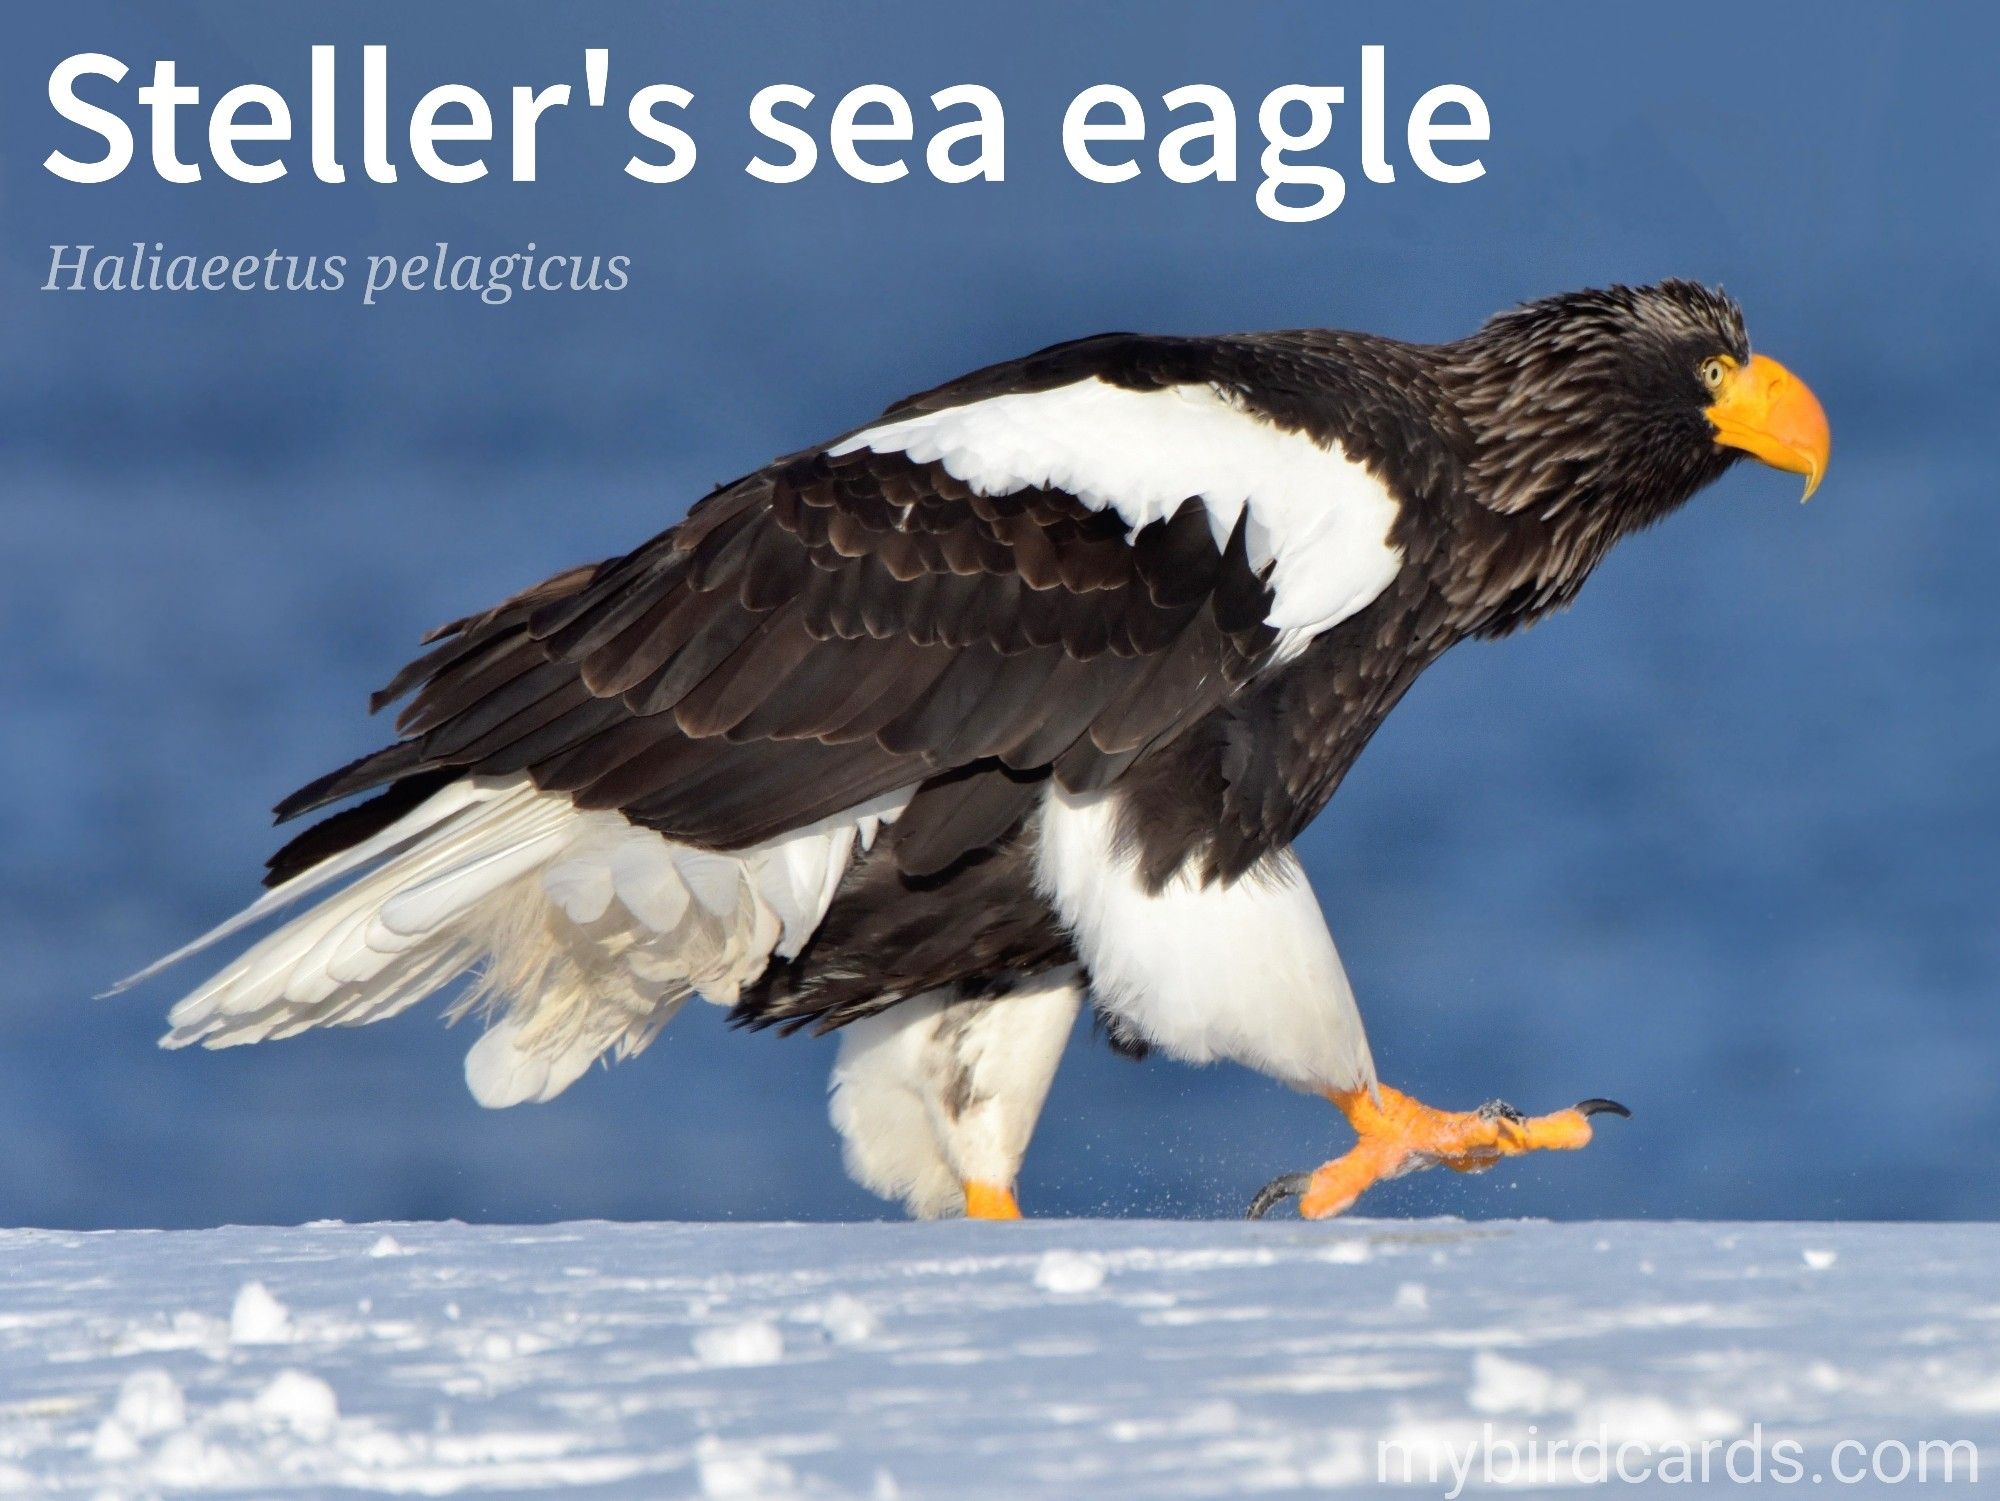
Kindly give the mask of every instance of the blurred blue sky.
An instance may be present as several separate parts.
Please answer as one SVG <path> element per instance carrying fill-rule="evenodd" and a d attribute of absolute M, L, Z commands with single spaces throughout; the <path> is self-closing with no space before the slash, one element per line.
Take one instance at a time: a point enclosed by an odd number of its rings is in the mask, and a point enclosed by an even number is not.
<path fill-rule="evenodd" d="M 2000 362 L 1992 11 L 1969 5 L 1290 5 L 112 6 L 83 0 L 14 16 L 0 71 L 0 625 L 0 1222 L 94 1226 L 385 1217 L 840 1217 L 880 1211 L 843 1178 L 822 1102 L 828 1043 L 731 1034 L 703 1007 L 632 1064 L 592 1075 L 552 1105 L 489 1115 L 463 1093 L 458 1035 L 430 1015 L 221 1055 L 156 1052 L 170 982 L 108 1002 L 90 993 L 228 913 L 253 892 L 275 797 L 382 738 L 363 703 L 427 628 L 569 563 L 617 552 L 674 520 L 713 482 L 860 421 L 903 392 L 1054 340 L 1111 327 L 1195 332 L 1317 323 L 1444 339 L 1524 296 L 1670 273 L 1724 282 L 1747 306 L 1753 339 L 1816 386 L 1836 430 L 1831 477 L 1804 511 L 1793 479 L 1747 468 L 1608 562 L 1573 613 L 1519 639 L 1458 651 L 1418 685 L 1302 847 L 1361 995 L 1384 1076 L 1443 1104 L 1618 1096 L 1638 1112 L 1580 1157 L 1391 1185 L 1370 1211 L 1577 1216 L 1993 1217 L 2000 1183 L 1979 1143 L 1999 1139 L 2000 664 L 1991 599 L 2000 526 L 1990 465 Z M 144 75 L 164 55 L 209 99 L 240 81 L 276 83 L 303 118 L 309 45 L 388 43 L 394 107 L 436 83 L 580 83 L 583 47 L 610 47 L 612 101 L 654 79 L 689 86 L 702 161 L 684 183 L 653 188 L 619 173 L 631 144 L 615 109 L 550 117 L 538 184 L 316 183 L 301 162 L 280 184 L 168 186 L 139 165 L 105 186 L 60 183 L 39 161 L 86 139 L 48 109 L 47 74 L 69 52 L 111 51 Z M 1332 1111 L 1240 1071 L 1124 1062 L 1080 1034 L 1027 1167 L 1031 1212 L 1233 1213 L 1272 1172 L 1319 1162 L 1342 1138 Z M 483 304 L 467 296 L 45 295 L 49 244 L 137 240 L 200 253 L 561 250 L 632 256 L 628 291 Z M 1434 82 L 1474 85 L 1493 117 L 1479 183 L 1363 182 L 1352 106 L 1335 115 L 1347 204 L 1315 225 L 1273 224 L 1254 210 L 1255 101 L 1283 82 L 1355 83 L 1362 43 L 1387 44 L 1391 121 Z M 991 85 L 1009 110 L 1005 184 L 751 180 L 747 98 L 777 80 L 833 97 L 858 83 Z M 1100 80 L 1157 96 L 1191 80 L 1229 88 L 1244 113 L 1244 173 L 1236 184 L 1084 183 L 1057 143 L 1064 101 Z"/>

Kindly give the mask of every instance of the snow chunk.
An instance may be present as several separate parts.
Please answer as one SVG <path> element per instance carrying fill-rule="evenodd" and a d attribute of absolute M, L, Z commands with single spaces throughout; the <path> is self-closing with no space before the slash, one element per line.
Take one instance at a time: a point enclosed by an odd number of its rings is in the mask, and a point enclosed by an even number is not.
<path fill-rule="evenodd" d="M 871 1309 L 859 1299 L 845 1293 L 837 1293 L 810 1311 L 809 1317 L 821 1326 L 835 1342 L 842 1344 L 859 1343 L 875 1337 L 880 1323 Z"/>
<path fill-rule="evenodd" d="M 1962 1385 L 1953 1382 L 1951 1388 L 1944 1396 L 1944 1405 L 1952 1411 L 1960 1413 L 2000 1413 L 2000 1376 L 1985 1381 Z"/>
<path fill-rule="evenodd" d="M 1558 1377 L 1545 1368 L 1504 1357 L 1490 1351 L 1481 1351 L 1474 1357 L 1472 1382 L 1467 1392 L 1467 1401 L 1475 1411 L 1489 1414 L 1512 1413 L 1541 1413 L 1577 1407 L 1585 1397 L 1581 1384 Z"/>
<path fill-rule="evenodd" d="M 289 1343 L 293 1337 L 289 1309 L 258 1280 L 243 1285 L 235 1298 L 230 1319 L 230 1339 L 233 1344 L 243 1345 Z"/>
<path fill-rule="evenodd" d="M 702 1496 L 708 1498 L 727 1498 L 731 1501 L 759 1501 L 796 1490 L 796 1478 L 789 1466 L 750 1447 L 729 1444 L 709 1434 L 697 1445 L 696 1456 Z"/>
<path fill-rule="evenodd" d="M 1736 1412 L 1703 1403 L 1675 1403 L 1656 1395 L 1615 1397 L 1593 1404 L 1579 1416 L 1579 1426 L 1604 1432 L 1613 1444 L 1634 1443 L 1658 1449 L 1670 1444 L 1697 1445 L 1706 1440 L 1726 1437 L 1741 1431 L 1745 1425 Z"/>
<path fill-rule="evenodd" d="M 784 1347 L 782 1332 L 768 1321 L 754 1320 L 704 1329 L 694 1335 L 692 1342 L 695 1355 L 703 1365 L 716 1368 L 769 1366 L 779 1363 L 783 1359 Z M 739 1491 L 725 1494 L 745 1494 Z"/>
<path fill-rule="evenodd" d="M 1423 1283 L 1410 1281 L 1399 1284 L 1394 1294 L 1393 1305 L 1397 1310 L 1407 1312 L 1423 1312 L 1429 1309 L 1428 1291 Z"/>
<path fill-rule="evenodd" d="M 1058 1249 L 1045 1252 L 1037 1262 L 1033 1276 L 1034 1285 L 1044 1291 L 1060 1294 L 1081 1294 L 1097 1290 L 1105 1280 L 1105 1268 L 1101 1258 L 1090 1254 Z"/>
<path fill-rule="evenodd" d="M 368 1248 L 367 1255 L 372 1258 L 380 1259 L 407 1256 L 413 1254 L 391 1235 L 384 1233 Z"/>
<path fill-rule="evenodd" d="M 130 1431 L 115 1418 L 107 1417 L 98 1426 L 93 1435 L 90 1447 L 91 1457 L 102 1463 L 121 1464 L 137 1458 L 141 1447 Z"/>
<path fill-rule="evenodd" d="M 1207 1402 L 1180 1409 L 1168 1417 L 1118 1421 L 1108 1425 L 1107 1434 L 1112 1440 L 1122 1443 L 1158 1442 L 1176 1437 L 1215 1437 L 1233 1434 L 1242 1427 L 1242 1414 L 1234 1402 L 1225 1399 Z"/>
<path fill-rule="evenodd" d="M 258 1417 L 270 1425 L 285 1428 L 311 1442 L 321 1442 L 331 1436 L 339 1420 L 338 1402 L 330 1386 L 319 1378 L 301 1371 L 288 1369 L 279 1373 L 256 1397 L 253 1406 Z"/>
<path fill-rule="evenodd" d="M 1814 1271 L 1823 1271 L 1832 1267 L 1838 1259 L 1838 1253 L 1830 1249 L 1809 1248 L 1802 1251 L 1802 1259 L 1808 1269 Z"/>
<path fill-rule="evenodd" d="M 113 1411 L 114 1420 L 135 1438 L 150 1438 L 182 1427 L 186 1421 L 185 1397 L 179 1385 L 168 1372 L 158 1369 L 145 1369 L 133 1373 L 122 1383 Z"/>
<path fill-rule="evenodd" d="M 184 1430 L 169 1436 L 151 1467 L 153 1478 L 163 1486 L 191 1490 L 207 1487 L 218 1489 L 239 1486 L 245 1478 L 243 1461 L 226 1446 L 208 1441 L 195 1431 Z"/>
<path fill-rule="evenodd" d="M 139 1457 L 143 1441 L 184 1428 L 187 1420 L 186 1400 L 181 1388 L 168 1372 L 151 1368 L 135 1372 L 122 1383 L 111 1414 L 99 1423 L 92 1436 L 89 1450 L 93 1459 L 106 1464 L 125 1464 Z"/>

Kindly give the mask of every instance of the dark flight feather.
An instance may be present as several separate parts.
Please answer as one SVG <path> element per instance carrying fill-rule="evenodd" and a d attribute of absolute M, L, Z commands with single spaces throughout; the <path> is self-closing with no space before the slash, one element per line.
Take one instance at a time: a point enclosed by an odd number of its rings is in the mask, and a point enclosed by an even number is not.
<path fill-rule="evenodd" d="M 808 632 L 796 611 L 781 611 L 768 616 L 763 624 L 698 686 L 676 704 L 673 714 L 683 734 L 698 738 L 729 734 L 760 706 L 776 684 L 782 684 L 820 645 Z"/>
<path fill-rule="evenodd" d="M 912 879 L 934 877 L 971 852 L 986 849 L 1015 830 L 1032 811 L 1043 790 L 1046 778 L 1041 774 L 1023 775 L 989 762 L 974 764 L 924 783 L 888 835 L 897 866 Z"/>

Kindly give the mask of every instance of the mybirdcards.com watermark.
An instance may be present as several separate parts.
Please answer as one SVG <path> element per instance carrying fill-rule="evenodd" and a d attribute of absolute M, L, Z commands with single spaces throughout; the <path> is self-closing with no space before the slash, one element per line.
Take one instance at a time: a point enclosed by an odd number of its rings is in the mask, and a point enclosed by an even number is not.
<path fill-rule="evenodd" d="M 1829 1444 L 1767 1435 L 1760 1422 L 1742 1437 L 1649 1441 L 1618 1437 L 1606 1424 L 1591 1432 L 1543 1438 L 1531 1424 L 1525 1434 L 1486 1423 L 1478 1435 L 1455 1441 L 1435 1437 L 1382 1439 L 1377 1445 L 1376 1482 L 1432 1488 L 1447 1501 L 1455 1501 L 1468 1490 L 1627 1484 L 1688 1485 L 1715 1488 L 1731 1485 L 1978 1485 L 1981 1451 L 1971 1439 L 1840 1439 Z"/>

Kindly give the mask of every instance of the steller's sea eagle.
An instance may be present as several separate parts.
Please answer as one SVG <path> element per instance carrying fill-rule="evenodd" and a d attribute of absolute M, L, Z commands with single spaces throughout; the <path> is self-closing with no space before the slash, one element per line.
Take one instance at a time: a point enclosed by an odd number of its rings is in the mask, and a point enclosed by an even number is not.
<path fill-rule="evenodd" d="M 1332 1100 L 1359 1136 L 1344 1157 L 1269 1185 L 1252 1212 L 1295 1192 L 1309 1218 L 1339 1213 L 1373 1182 L 1424 1165 L 1473 1170 L 1522 1151 L 1583 1146 L 1601 1099 L 1532 1119 L 1497 1103 L 1463 1114 L 1432 1109 L 1378 1081 L 1352 991 L 1293 846 L 1415 677 L 1459 640 L 1508 633 L 1569 602 L 1614 542 L 1676 509 L 1746 453 L 1818 485 L 1830 452 L 1826 417 L 1805 384 L 1750 347 L 1738 305 L 1719 292 L 1676 280 L 1555 296 L 1502 313 L 1461 341 L 1431 346 L 1321 329 L 1204 338 L 1101 334 L 988 368 L 899 402 L 870 424 L 719 487 L 673 527 L 621 557 L 573 569 L 443 629 L 373 700 L 409 699 L 394 743 L 308 785 L 277 806 L 281 820 L 373 792 L 304 831 L 272 857 L 262 900 L 147 973 L 310 896 L 318 900 L 174 1006 L 165 1045 L 222 1047 L 384 1019 L 477 970 L 459 1009 L 488 1015 L 464 1067 L 471 1092 L 488 1107 L 552 1099 L 602 1056 L 638 1053 L 694 994 L 753 1028 L 844 1030 L 831 1103 L 854 1176 L 919 1213 L 1013 1217 L 1016 1173 L 1077 1011 L 1086 997 L 1115 1043 L 1197 1062 L 1226 1058 Z"/>

